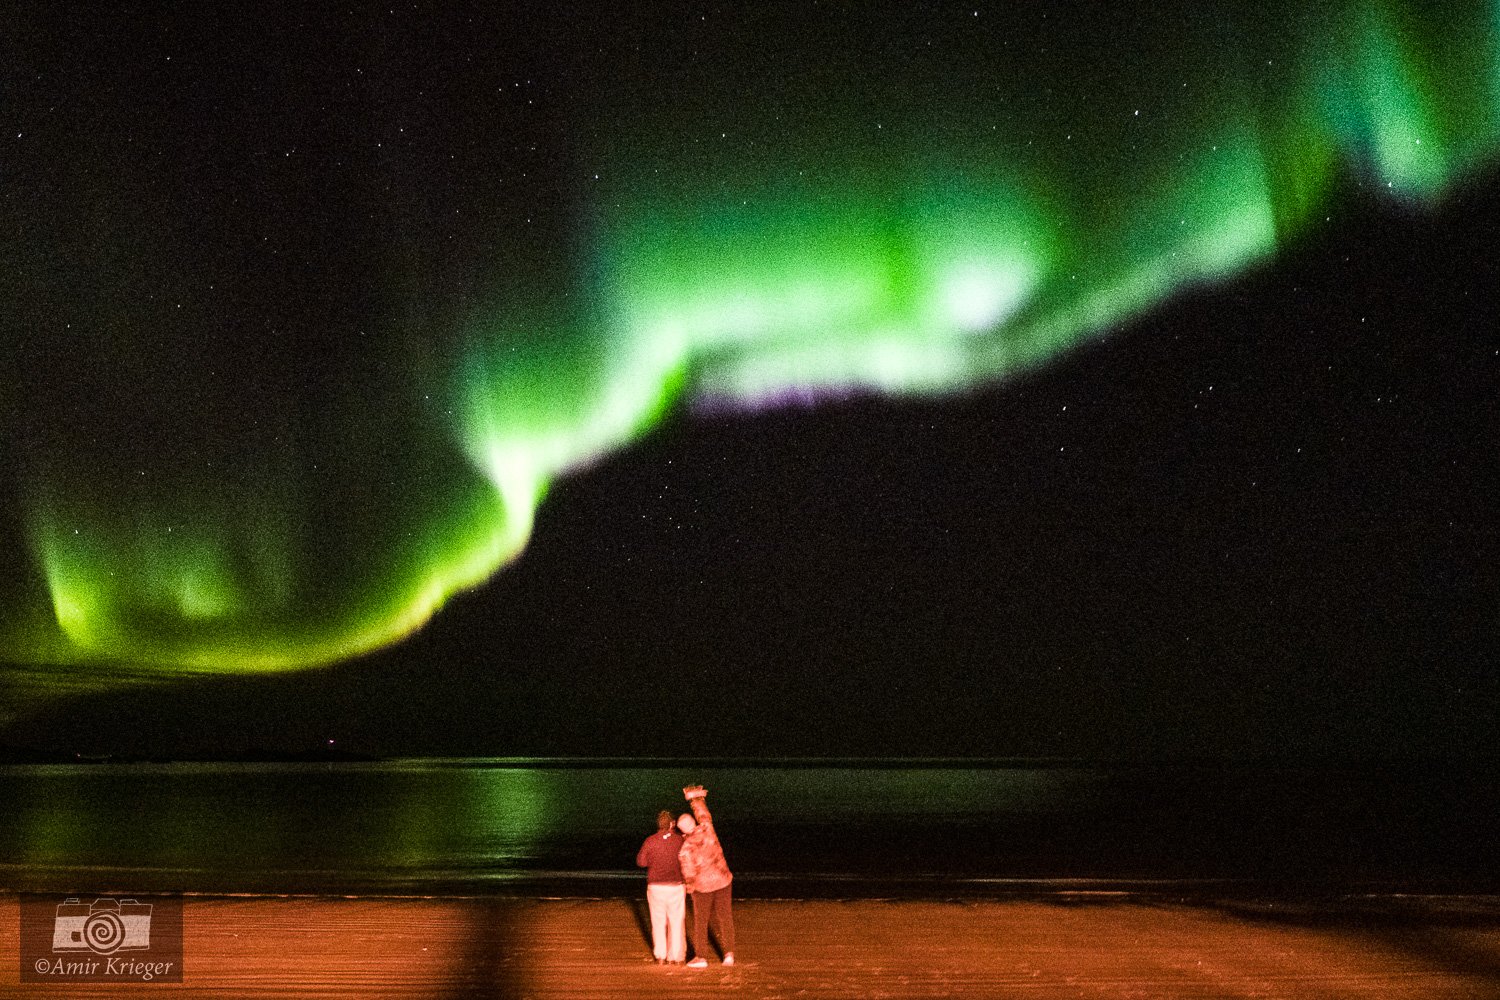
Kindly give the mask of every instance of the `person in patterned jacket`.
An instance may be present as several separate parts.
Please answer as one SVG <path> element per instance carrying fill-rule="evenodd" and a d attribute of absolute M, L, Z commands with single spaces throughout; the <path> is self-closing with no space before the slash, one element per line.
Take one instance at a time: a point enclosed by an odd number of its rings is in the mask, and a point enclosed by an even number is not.
<path fill-rule="evenodd" d="M 732 912 L 732 874 L 728 866 L 706 802 L 706 791 L 700 784 L 683 789 L 693 814 L 683 814 L 678 821 L 678 827 L 685 836 L 679 852 L 679 860 L 685 885 L 693 900 L 693 939 L 694 958 L 686 964 L 692 968 L 706 968 L 709 951 L 708 934 L 712 931 L 722 950 L 722 964 L 734 965 L 734 928 Z"/>

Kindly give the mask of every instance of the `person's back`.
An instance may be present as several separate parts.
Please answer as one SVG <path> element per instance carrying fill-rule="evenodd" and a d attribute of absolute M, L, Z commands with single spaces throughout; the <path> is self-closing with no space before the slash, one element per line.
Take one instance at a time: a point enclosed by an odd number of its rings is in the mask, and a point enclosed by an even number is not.
<path fill-rule="evenodd" d="M 637 855 L 636 864 L 647 870 L 647 895 L 652 931 L 653 954 L 657 962 L 682 963 L 686 957 L 685 920 L 685 889 L 680 860 L 683 838 L 674 826 L 670 812 L 662 811 L 657 816 L 658 830 L 644 841 Z"/>
<path fill-rule="evenodd" d="M 683 877 L 694 902 L 693 940 L 695 956 L 687 965 L 692 968 L 706 968 L 709 951 L 708 936 L 711 930 L 718 938 L 722 951 L 722 962 L 726 965 L 734 965 L 735 934 L 732 912 L 732 877 L 706 801 L 706 791 L 700 784 L 682 789 L 693 811 L 678 818 L 678 826 L 685 836 L 680 856 Z"/>
<path fill-rule="evenodd" d="M 711 814 L 702 795 L 695 795 L 689 800 L 694 814 L 691 823 L 678 822 L 685 835 L 680 854 L 681 872 L 689 892 L 709 892 L 719 890 L 730 884 L 733 878 L 714 827 Z"/>
<path fill-rule="evenodd" d="M 663 884 L 680 885 L 684 882 L 679 855 L 684 838 L 672 824 L 670 813 L 664 813 L 658 818 L 659 830 L 645 839 L 638 853 L 637 862 L 638 867 L 647 868 L 647 884 Z"/>

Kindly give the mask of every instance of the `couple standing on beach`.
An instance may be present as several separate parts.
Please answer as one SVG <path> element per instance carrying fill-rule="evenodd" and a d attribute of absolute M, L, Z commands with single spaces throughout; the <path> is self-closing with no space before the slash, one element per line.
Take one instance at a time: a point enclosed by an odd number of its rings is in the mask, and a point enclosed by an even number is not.
<path fill-rule="evenodd" d="M 674 827 L 671 813 L 664 810 L 658 814 L 658 831 L 646 839 L 637 855 L 637 865 L 647 869 L 647 896 L 651 922 L 653 954 L 658 963 L 682 964 L 686 958 L 684 934 L 685 895 L 690 892 L 693 898 L 693 959 L 685 964 L 691 968 L 704 968 L 708 964 L 710 928 L 721 947 L 723 965 L 734 965 L 734 931 L 731 888 L 732 879 L 706 803 L 706 791 L 700 784 L 682 789 L 692 811 L 679 816 Z"/>

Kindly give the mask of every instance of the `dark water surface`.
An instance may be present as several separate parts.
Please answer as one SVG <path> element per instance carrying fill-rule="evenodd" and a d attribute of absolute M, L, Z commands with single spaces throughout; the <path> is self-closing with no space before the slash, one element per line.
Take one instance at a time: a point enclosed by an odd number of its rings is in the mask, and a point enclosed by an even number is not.
<path fill-rule="evenodd" d="M 740 895 L 996 894 L 1211 884 L 1261 890 L 1490 892 L 1500 885 L 1500 800 L 1494 767 L 1447 764 L 1314 767 L 1172 765 L 1130 766 L 1026 761 L 783 761 L 725 762 L 469 759 L 320 764 L 227 763 L 19 765 L 0 768 L 0 888 L 16 891 L 325 892 L 624 894 L 639 889 L 633 854 L 661 808 L 682 810 L 681 786 L 705 783 Z"/>

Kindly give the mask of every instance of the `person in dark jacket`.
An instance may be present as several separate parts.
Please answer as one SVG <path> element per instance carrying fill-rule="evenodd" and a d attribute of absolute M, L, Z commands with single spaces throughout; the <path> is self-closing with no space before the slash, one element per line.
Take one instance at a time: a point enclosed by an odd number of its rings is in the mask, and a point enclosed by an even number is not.
<path fill-rule="evenodd" d="M 686 958 L 685 929 L 685 888 L 679 857 L 684 838 L 674 827 L 671 813 L 663 810 L 657 816 L 658 832 L 646 838 L 638 852 L 636 862 L 638 866 L 647 869 L 647 897 L 651 926 L 653 955 L 657 963 L 682 964 Z"/>

